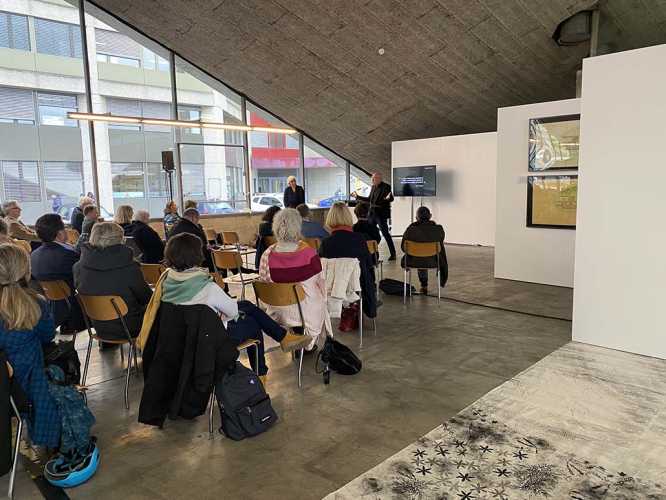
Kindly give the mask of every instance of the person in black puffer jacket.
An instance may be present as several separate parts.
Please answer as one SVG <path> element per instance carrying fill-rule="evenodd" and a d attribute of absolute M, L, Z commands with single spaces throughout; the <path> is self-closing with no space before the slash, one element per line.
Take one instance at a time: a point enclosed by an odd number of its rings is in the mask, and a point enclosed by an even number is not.
<path fill-rule="evenodd" d="M 89 242 L 81 247 L 81 260 L 74 265 L 74 280 L 78 292 L 83 295 L 118 295 L 127 303 L 128 311 L 125 321 L 133 338 L 138 335 L 141 327 L 145 308 L 151 297 L 152 293 L 144 278 L 139 265 L 133 258 L 133 251 L 123 243 L 123 229 L 117 224 L 108 222 L 96 223 L 92 231 Z M 94 326 L 101 339 L 122 339 L 126 336 L 119 320 L 93 322 Z"/>

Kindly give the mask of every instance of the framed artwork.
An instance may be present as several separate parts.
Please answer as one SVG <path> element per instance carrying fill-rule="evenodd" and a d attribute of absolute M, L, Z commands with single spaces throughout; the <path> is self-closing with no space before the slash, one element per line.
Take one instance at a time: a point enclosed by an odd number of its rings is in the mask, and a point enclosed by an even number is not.
<path fill-rule="evenodd" d="M 580 114 L 552 117 L 529 119 L 529 142 L 528 153 L 529 171 L 540 171 L 562 169 L 577 169 L 579 160 Z"/>
<path fill-rule="evenodd" d="M 527 186 L 527 227 L 571 229 L 576 229 L 577 187 L 578 175 L 552 175 L 550 176 L 529 176 Z"/>

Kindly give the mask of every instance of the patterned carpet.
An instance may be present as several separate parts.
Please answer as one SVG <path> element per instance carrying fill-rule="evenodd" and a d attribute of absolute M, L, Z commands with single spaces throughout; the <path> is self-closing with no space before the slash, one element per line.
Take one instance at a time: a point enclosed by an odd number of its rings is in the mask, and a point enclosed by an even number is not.
<path fill-rule="evenodd" d="M 328 496 L 327 500 L 358 499 L 435 499 L 439 500 L 526 499 L 544 498 L 585 500 L 608 499 L 666 499 L 666 361 L 571 342 L 477 401 L 454 417 L 384 462 Z"/>

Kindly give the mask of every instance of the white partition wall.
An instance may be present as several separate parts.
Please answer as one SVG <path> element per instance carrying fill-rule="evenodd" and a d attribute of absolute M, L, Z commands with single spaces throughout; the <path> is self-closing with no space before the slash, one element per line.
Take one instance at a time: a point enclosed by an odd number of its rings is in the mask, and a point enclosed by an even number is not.
<path fill-rule="evenodd" d="M 422 203 L 430 208 L 436 221 L 444 226 L 446 233 L 446 242 L 453 243 L 492 246 L 495 242 L 495 182 L 497 142 L 496 132 L 392 142 L 392 168 L 406 166 L 437 165 L 437 196 L 414 199 L 414 206 L 418 207 Z M 401 235 L 410 222 L 411 208 L 411 198 L 396 198 L 392 208 L 392 234 Z"/>
<path fill-rule="evenodd" d="M 495 261 L 495 277 L 523 281 L 569 287 L 573 286 L 575 230 L 567 229 L 552 229 L 527 227 L 527 196 L 529 119 L 580 113 L 580 99 L 571 99 L 498 109 L 497 193 L 497 211 Z M 564 172 L 554 171 L 559 174 Z"/>
<path fill-rule="evenodd" d="M 666 359 L 666 164 L 664 151 L 666 147 L 666 45 L 586 59 L 583 68 L 581 140 L 581 175 L 579 179 L 579 191 L 573 324 L 573 340 Z"/>

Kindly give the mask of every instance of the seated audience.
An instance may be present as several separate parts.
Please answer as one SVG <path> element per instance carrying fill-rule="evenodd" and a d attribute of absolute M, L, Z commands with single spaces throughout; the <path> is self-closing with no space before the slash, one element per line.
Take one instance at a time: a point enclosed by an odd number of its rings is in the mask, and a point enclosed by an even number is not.
<path fill-rule="evenodd" d="M 131 231 L 132 233 L 133 228 L 132 223 L 134 212 L 133 208 L 129 205 L 121 205 L 117 207 L 114 217 L 114 222 L 120 226 L 123 230 L 125 236 L 132 236 Z"/>
<path fill-rule="evenodd" d="M 139 333 L 145 308 L 149 301 L 152 293 L 144 278 L 139 265 L 133 258 L 133 251 L 124 244 L 124 236 L 122 228 L 117 224 L 110 222 L 101 222 L 94 225 L 88 244 L 81 247 L 81 259 L 74 267 L 74 280 L 79 294 L 96 296 L 111 295 L 122 297 L 128 308 L 128 313 L 124 319 L 131 335 L 135 337 Z M 121 322 L 117 320 L 93 322 L 93 325 L 98 335 L 103 339 L 113 340 L 126 338 Z"/>
<path fill-rule="evenodd" d="M 167 203 L 164 212 L 163 225 L 164 223 L 164 233 L 167 238 L 170 230 L 180 219 L 178 212 L 178 208 L 176 203 L 172 200 Z"/>
<path fill-rule="evenodd" d="M 2 210 L 4 214 L 4 220 L 8 227 L 10 237 L 20 240 L 24 240 L 38 243 L 39 239 L 36 232 L 24 224 L 20 219 L 22 208 L 16 200 L 10 200 L 2 203 Z"/>
<path fill-rule="evenodd" d="M 354 214 L 356 215 L 357 221 L 353 226 L 353 230 L 354 232 L 363 234 L 366 240 L 372 240 L 377 241 L 378 245 L 381 241 L 381 234 L 376 224 L 373 224 L 368 221 L 370 205 L 362 202 L 357 204 L 354 210 Z"/>
<path fill-rule="evenodd" d="M 169 268 L 156 293 L 160 294 L 162 303 L 186 306 L 202 304 L 211 308 L 220 316 L 226 327 L 229 335 L 237 345 L 246 340 L 253 339 L 260 341 L 258 372 L 264 381 L 268 370 L 264 357 L 263 332 L 281 344 L 283 351 L 287 352 L 302 348 L 309 343 L 310 339 L 286 330 L 273 320 L 265 313 L 249 301 L 237 302 L 228 296 L 221 287 L 216 284 L 207 270 L 199 267 L 204 260 L 199 239 L 193 235 L 184 233 L 169 239 L 165 254 Z M 250 360 L 253 369 L 258 370 L 255 366 L 255 355 L 252 348 L 250 355 Z"/>
<path fill-rule="evenodd" d="M 189 208 L 184 211 L 182 218 L 172 229 L 169 235 L 169 239 L 179 234 L 186 233 L 192 234 L 198 237 L 201 241 L 205 267 L 212 273 L 215 269 L 213 265 L 211 253 L 206 235 L 199 223 L 200 217 L 198 210 L 194 208 Z"/>
<path fill-rule="evenodd" d="M 304 203 L 297 206 L 296 208 L 303 220 L 302 224 L 301 233 L 304 238 L 318 238 L 320 240 L 329 236 L 329 232 L 325 229 L 323 225 L 317 221 L 310 220 L 310 208 Z"/>
<path fill-rule="evenodd" d="M 72 212 L 70 220 L 70 224 L 71 228 L 75 229 L 81 235 L 83 231 L 82 227 L 84 219 L 84 210 L 86 206 L 94 204 L 94 200 L 91 198 L 86 196 L 82 196 L 79 201 L 79 205 L 74 208 Z"/>
<path fill-rule="evenodd" d="M 329 210 L 326 219 L 326 224 L 332 231 L 331 235 L 323 240 L 319 249 L 319 256 L 327 259 L 342 258 L 357 258 L 361 269 L 361 277 L 360 281 L 363 300 L 364 313 L 371 318 L 376 318 L 377 298 L 374 271 L 374 260 L 368 249 L 365 236 L 352 230 L 353 219 L 349 209 L 344 202 L 335 202 Z"/>
<path fill-rule="evenodd" d="M 328 314 L 325 279 L 322 272 L 321 262 L 315 250 L 302 241 L 300 232 L 302 220 L 300 214 L 294 209 L 283 209 L 275 215 L 272 226 L 276 239 L 276 244 L 266 249 L 261 258 L 259 269 L 260 279 L 265 282 L 286 283 L 300 283 L 305 291 L 305 298 L 301 303 L 307 335 L 312 338 L 306 349 L 309 351 L 313 350 L 318 340 L 323 341 L 321 335 L 331 331 L 330 319 Z M 269 306 L 266 312 L 280 324 L 292 327 L 300 326 L 300 319 L 297 305 L 284 307 Z"/>
<path fill-rule="evenodd" d="M 13 244 L 14 240 L 10 237 L 9 236 L 8 231 L 8 227 L 4 219 L 0 218 L 0 244 L 8 243 Z"/>
<path fill-rule="evenodd" d="M 259 268 L 261 257 L 268 246 L 264 238 L 267 236 L 273 236 L 272 225 L 275 215 L 280 211 L 280 207 L 274 205 L 265 210 L 262 221 L 259 225 L 258 234 L 255 246 L 256 251 L 255 256 L 255 268 Z"/>
<path fill-rule="evenodd" d="M 416 221 L 408 226 L 403 235 L 401 245 L 404 252 L 406 240 L 417 242 L 439 242 L 441 246 L 439 258 L 440 276 L 440 283 L 442 287 L 445 286 L 448 279 L 448 266 L 446 252 L 444 246 L 445 233 L 443 227 L 431 220 L 431 212 L 427 207 L 422 206 L 418 208 L 416 215 Z M 428 272 L 425 268 L 437 268 L 437 257 L 432 257 L 410 257 L 407 263 L 409 267 L 418 269 L 418 277 L 420 282 L 422 294 L 427 294 L 428 282 Z M 405 267 L 405 260 L 408 256 L 404 255 L 401 262 L 402 267 Z"/>
<path fill-rule="evenodd" d="M 56 281 L 61 280 L 66 282 L 72 293 L 68 301 L 58 301 L 53 304 L 54 321 L 56 326 L 62 326 L 63 331 L 74 332 L 84 329 L 85 325 L 79 305 L 74 294 L 73 266 L 79 261 L 79 255 L 75 249 L 67 243 L 67 236 L 64 224 L 60 215 L 52 213 L 40 216 L 37 220 L 35 226 L 39 238 L 43 242 L 41 246 L 32 252 L 30 257 L 32 272 L 32 278 L 37 281 Z"/>
<path fill-rule="evenodd" d="M 92 229 L 94 225 L 99 219 L 99 212 L 97 206 L 92 204 L 86 206 L 83 210 L 84 218 L 82 225 L 82 230 L 80 234 L 79 239 L 77 242 L 77 251 L 81 252 L 80 251 L 80 247 L 84 244 L 88 242 Z"/>
<path fill-rule="evenodd" d="M 31 273 L 29 260 L 27 254 L 16 246 L 3 243 L 0 247 L 0 348 L 6 355 L 12 367 L 14 379 L 24 391 L 32 404 L 31 412 L 22 416 L 27 420 L 30 440 L 35 445 L 53 449 L 60 446 L 61 417 L 57 406 L 49 391 L 48 382 L 44 367 L 42 346 L 51 342 L 55 335 L 55 327 L 47 304 L 28 285 Z"/>
<path fill-rule="evenodd" d="M 157 232 L 148 225 L 149 219 L 149 213 L 145 210 L 138 210 L 134 216 L 133 228 L 131 233 L 137 246 L 141 252 L 141 260 L 143 263 L 158 264 L 164 259 L 164 244 Z"/>

